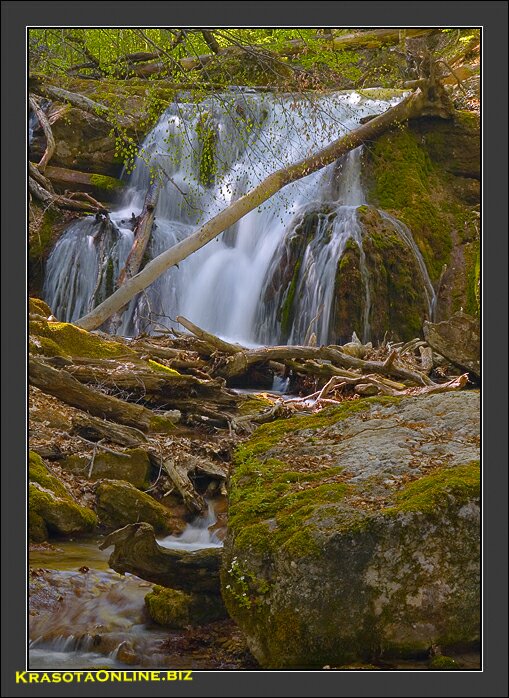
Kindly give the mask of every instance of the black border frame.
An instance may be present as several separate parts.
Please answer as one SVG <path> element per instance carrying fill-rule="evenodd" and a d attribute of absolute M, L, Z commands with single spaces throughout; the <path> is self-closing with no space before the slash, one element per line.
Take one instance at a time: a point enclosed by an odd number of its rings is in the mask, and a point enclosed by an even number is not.
<path fill-rule="evenodd" d="M 227 695 L 260 696 L 271 690 L 277 695 L 429 696 L 439 692 L 451 696 L 507 696 L 507 572 L 507 502 L 505 494 L 507 490 L 507 392 L 499 385 L 500 366 L 508 365 L 499 354 L 507 347 L 507 248 L 507 108 L 507 2 L 499 2 L 349 2 L 278 3 L 270 2 L 128 2 L 2 2 L 2 81 L 4 104 L 2 124 L 2 320 L 5 329 L 3 375 L 2 504 L 4 581 L 2 657 L 6 662 L 2 678 L 2 695 L 63 695 L 62 688 L 70 695 L 101 695 L 98 684 L 14 684 L 15 671 L 25 669 L 25 584 L 25 529 L 19 525 L 21 502 L 25 502 L 26 452 L 26 268 L 25 83 L 25 26 L 127 26 L 131 25 L 248 26 L 271 26 L 483 26 L 483 242 L 482 247 L 483 297 L 483 384 L 484 596 L 484 659 L 482 672 L 350 672 L 195 672 L 193 682 L 173 684 L 105 684 L 108 695 Z"/>

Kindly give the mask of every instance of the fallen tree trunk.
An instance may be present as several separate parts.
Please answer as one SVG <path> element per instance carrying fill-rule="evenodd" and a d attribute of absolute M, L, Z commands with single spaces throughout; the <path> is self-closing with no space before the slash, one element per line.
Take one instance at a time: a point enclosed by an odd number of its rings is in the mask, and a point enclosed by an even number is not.
<path fill-rule="evenodd" d="M 128 279 L 133 277 L 139 270 L 148 244 L 150 240 L 160 188 L 160 180 L 155 176 L 149 187 L 146 195 L 142 212 L 136 224 L 134 231 L 134 241 L 132 247 L 125 264 L 119 275 L 117 283 L 119 287 Z"/>
<path fill-rule="evenodd" d="M 451 106 L 443 87 L 431 82 L 427 85 L 408 96 L 395 106 L 327 146 L 313 155 L 285 168 L 276 171 L 246 194 L 240 197 L 189 236 L 148 263 L 144 269 L 127 281 L 114 293 L 99 306 L 76 322 L 78 326 L 89 330 L 98 328 L 104 322 L 128 303 L 131 299 L 157 279 L 162 273 L 205 245 L 248 213 L 259 206 L 288 184 L 304 177 L 324 167 L 368 140 L 375 138 L 388 129 L 399 123 L 422 115 L 448 117 L 451 113 Z"/>
<path fill-rule="evenodd" d="M 34 358 L 29 356 L 29 365 L 28 376 L 30 384 L 72 406 L 90 413 L 103 419 L 109 419 L 141 430 L 145 432 L 171 432 L 174 428 L 173 423 L 161 416 L 155 414 L 150 410 L 140 405 L 128 403 L 117 398 L 106 395 L 83 385 L 64 370 L 57 370 Z"/>
<path fill-rule="evenodd" d="M 114 194 L 119 192 L 124 186 L 122 182 L 116 178 L 105 175 L 96 176 L 96 174 L 60 167 L 48 166 L 45 171 L 45 175 L 53 184 L 62 189 L 72 190 L 80 192 L 85 191 L 97 193 L 98 192 L 106 199 L 110 199 Z"/>
<path fill-rule="evenodd" d="M 244 351 L 246 349 L 240 345 L 236 345 L 225 341 L 207 332 L 182 316 L 177 316 L 176 321 L 197 337 L 211 346 L 211 348 L 228 354 L 233 354 Z"/>
<path fill-rule="evenodd" d="M 240 352 L 228 358 L 223 364 L 218 366 L 216 370 L 218 374 L 226 378 L 232 378 L 246 372 L 251 365 L 268 361 L 295 362 L 296 360 L 319 359 L 330 361 L 333 365 L 345 368 L 356 368 L 367 373 L 378 373 L 389 376 L 393 375 L 418 385 L 432 385 L 433 383 L 429 377 L 421 372 L 415 371 L 397 364 L 393 361 L 380 362 L 363 360 L 340 351 L 340 347 L 326 347 L 276 346 Z"/>
<path fill-rule="evenodd" d="M 108 120 L 110 113 L 109 108 L 81 94 L 72 92 L 55 86 L 39 83 L 35 89 L 44 96 L 64 103 L 68 103 L 77 108 L 101 118 Z"/>
<path fill-rule="evenodd" d="M 104 206 L 90 197 L 88 201 L 82 201 L 55 194 L 43 187 L 33 176 L 29 176 L 29 190 L 32 195 L 47 206 L 53 205 L 59 208 L 75 211 L 90 213 L 107 212 Z M 88 197 L 84 193 L 82 197 Z"/>
<path fill-rule="evenodd" d="M 130 573 L 155 584 L 188 592 L 199 593 L 220 594 L 219 573 L 222 556 L 222 548 L 209 548 L 192 552 L 168 549 L 157 544 L 153 527 L 146 523 L 133 523 L 109 534 L 99 546 L 103 550 L 114 545 L 114 550 L 109 559 L 110 567 L 121 574 Z"/>
<path fill-rule="evenodd" d="M 46 138 L 46 149 L 37 167 L 43 174 L 45 169 L 45 168 L 53 155 L 55 151 L 56 145 L 52 130 L 48 119 L 45 113 L 34 96 L 29 95 L 29 103 L 39 122 L 42 128 Z"/>
<path fill-rule="evenodd" d="M 102 439 L 128 447 L 135 447 L 147 442 L 147 438 L 143 432 L 138 429 L 118 424 L 99 418 L 84 414 L 80 414 L 72 417 L 72 433 L 91 441 L 96 442 Z"/>
<path fill-rule="evenodd" d="M 196 491 L 192 482 L 189 477 L 188 473 L 189 469 L 184 465 L 175 463 L 173 459 L 167 459 L 162 463 L 163 468 L 180 494 L 184 503 L 190 512 L 194 514 L 204 514 L 207 510 L 207 505 L 203 497 Z"/>

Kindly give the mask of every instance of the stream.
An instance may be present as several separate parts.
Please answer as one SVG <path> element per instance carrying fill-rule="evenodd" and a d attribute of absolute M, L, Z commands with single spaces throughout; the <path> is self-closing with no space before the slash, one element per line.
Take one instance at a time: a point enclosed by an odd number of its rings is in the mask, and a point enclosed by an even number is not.
<path fill-rule="evenodd" d="M 53 546 L 43 547 L 36 546 L 29 553 L 30 574 L 29 653 L 29 668 L 40 670 L 64 670 L 118 667 L 133 669 L 144 667 L 186 669 L 211 668 L 208 659 L 184 655 L 178 651 L 167 651 L 168 638 L 180 634 L 152 623 L 145 609 L 144 598 L 153 585 L 131 574 L 121 575 L 109 568 L 108 561 L 111 550 L 101 551 L 98 546 L 101 540 L 88 540 L 55 542 Z M 217 533 L 208 529 L 216 523 L 214 509 L 209 502 L 208 514 L 191 522 L 180 536 L 168 536 L 157 541 L 164 547 L 189 551 L 210 547 L 220 547 L 222 543 Z"/>

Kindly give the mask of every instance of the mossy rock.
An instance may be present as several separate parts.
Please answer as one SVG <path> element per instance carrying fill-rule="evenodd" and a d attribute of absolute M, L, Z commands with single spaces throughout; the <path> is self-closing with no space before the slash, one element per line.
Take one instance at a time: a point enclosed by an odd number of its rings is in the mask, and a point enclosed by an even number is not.
<path fill-rule="evenodd" d="M 104 339 L 99 335 L 82 329 L 70 323 L 60 322 L 48 322 L 41 320 L 34 320 L 29 322 L 30 347 L 31 351 L 48 356 L 78 357 L 95 359 L 136 358 L 137 354 L 124 344 L 108 339 Z"/>
<path fill-rule="evenodd" d="M 35 314 L 47 318 L 52 315 L 52 312 L 48 305 L 42 300 L 38 298 L 31 297 L 29 300 L 29 305 L 28 310 L 30 315 Z"/>
<path fill-rule="evenodd" d="M 451 657 L 444 655 L 437 655 L 430 660 L 429 665 L 429 670 L 441 671 L 445 671 L 456 670 L 460 669 L 460 668 L 456 660 Z"/>
<path fill-rule="evenodd" d="M 177 629 L 206 624 L 226 617 L 226 610 L 220 595 L 191 594 L 178 590 L 155 586 L 151 592 L 145 596 L 145 602 L 149 615 L 153 621 L 159 625 Z"/>
<path fill-rule="evenodd" d="M 181 532 L 185 525 L 181 520 L 173 516 L 169 510 L 149 495 L 140 491 L 128 482 L 117 480 L 105 480 L 99 482 L 96 490 L 97 512 L 99 519 L 100 525 L 107 529 L 117 529 L 132 523 L 146 522 L 152 525 L 156 532 L 169 534 Z"/>
<path fill-rule="evenodd" d="M 108 479 L 125 481 L 140 489 L 148 487 L 149 476 L 151 467 L 149 457 L 146 451 L 140 448 L 128 449 L 118 454 L 98 451 L 95 456 L 93 470 L 89 477 L 93 480 Z M 85 456 L 71 455 L 59 462 L 61 467 L 77 475 L 87 475 L 90 464 L 90 458 Z"/>
<path fill-rule="evenodd" d="M 90 509 L 80 506 L 64 486 L 48 469 L 38 454 L 29 452 L 29 538 L 35 542 L 40 542 L 47 539 L 50 534 L 63 535 L 73 535 L 87 533 L 93 530 L 97 523 L 97 518 L 94 512 Z"/>
<path fill-rule="evenodd" d="M 478 225 L 471 209 L 480 203 L 480 133 L 478 116 L 467 112 L 456 112 L 453 119 L 418 119 L 380 136 L 369 150 L 363 152 L 363 174 L 368 202 L 390 212 L 408 226 L 422 254 L 432 281 L 435 285 L 440 281 L 436 312 L 439 319 L 443 319 L 460 308 L 469 306 L 471 312 L 471 292 L 464 278 L 469 278 L 474 265 L 470 264 L 470 253 L 465 246 L 478 240 Z"/>
<path fill-rule="evenodd" d="M 251 650 L 263 667 L 296 668 L 364 662 L 377 657 L 425 657 L 431 644 L 452 647 L 477 643 L 479 636 L 479 490 L 479 393 L 470 391 L 414 398 L 371 398 L 348 402 L 314 416 L 292 418 L 261 426 L 236 452 L 229 497 L 229 529 L 224 552 L 221 585 L 226 608 L 246 636 Z"/>

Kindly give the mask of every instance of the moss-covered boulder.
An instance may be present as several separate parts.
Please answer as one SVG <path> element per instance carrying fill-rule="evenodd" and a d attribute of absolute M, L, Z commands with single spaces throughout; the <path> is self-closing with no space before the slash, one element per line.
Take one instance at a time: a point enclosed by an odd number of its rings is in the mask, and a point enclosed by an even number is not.
<path fill-rule="evenodd" d="M 128 482 L 117 480 L 105 480 L 99 482 L 96 491 L 97 511 L 100 525 L 107 529 L 117 529 L 132 523 L 143 522 L 151 524 L 156 532 L 170 534 L 181 533 L 186 524 L 180 519 L 176 517 L 164 506 L 158 502 L 148 494 L 140 491 Z"/>
<path fill-rule="evenodd" d="M 247 637 L 251 650 L 263 667 L 302 668 L 365 661 L 382 656 L 424 656 L 433 643 L 447 648 L 479 641 L 479 394 L 471 391 L 412 398 L 370 398 L 346 403 L 314 416 L 294 418 L 261 426 L 250 440 L 237 450 L 230 488 L 229 531 L 225 544 L 221 582 L 226 608 Z"/>
<path fill-rule="evenodd" d="M 92 531 L 97 523 L 97 517 L 92 510 L 79 505 L 63 484 L 50 472 L 39 455 L 30 451 L 29 458 L 29 498 L 28 502 L 29 524 L 29 539 L 35 542 L 45 541 L 51 534 L 66 535 L 86 533 Z"/>
<path fill-rule="evenodd" d="M 48 305 L 42 300 L 38 298 L 29 298 L 28 305 L 28 311 L 30 315 L 38 315 L 43 318 L 47 318 L 52 315 L 52 312 Z"/>
<path fill-rule="evenodd" d="M 205 624 L 226 617 L 226 611 L 221 596 L 216 595 L 193 594 L 156 585 L 151 592 L 145 597 L 145 603 L 151 619 L 157 624 L 173 628 L 184 628 L 188 626 L 196 626 Z"/>
<path fill-rule="evenodd" d="M 136 448 L 117 453 L 112 452 L 98 451 L 95 456 L 94 463 L 90 478 L 94 480 L 106 479 L 126 481 L 137 488 L 147 487 L 150 473 L 150 462 L 148 454 L 144 449 Z M 90 467 L 90 458 L 86 456 L 71 455 L 60 461 L 61 467 L 77 475 L 87 475 Z"/>
<path fill-rule="evenodd" d="M 31 352 L 51 357 L 55 356 L 88 358 L 93 359 L 136 358 L 137 354 L 124 344 L 110 339 L 105 339 L 99 335 L 82 329 L 70 323 L 60 322 L 49 322 L 39 319 L 29 321 L 29 346 Z"/>

